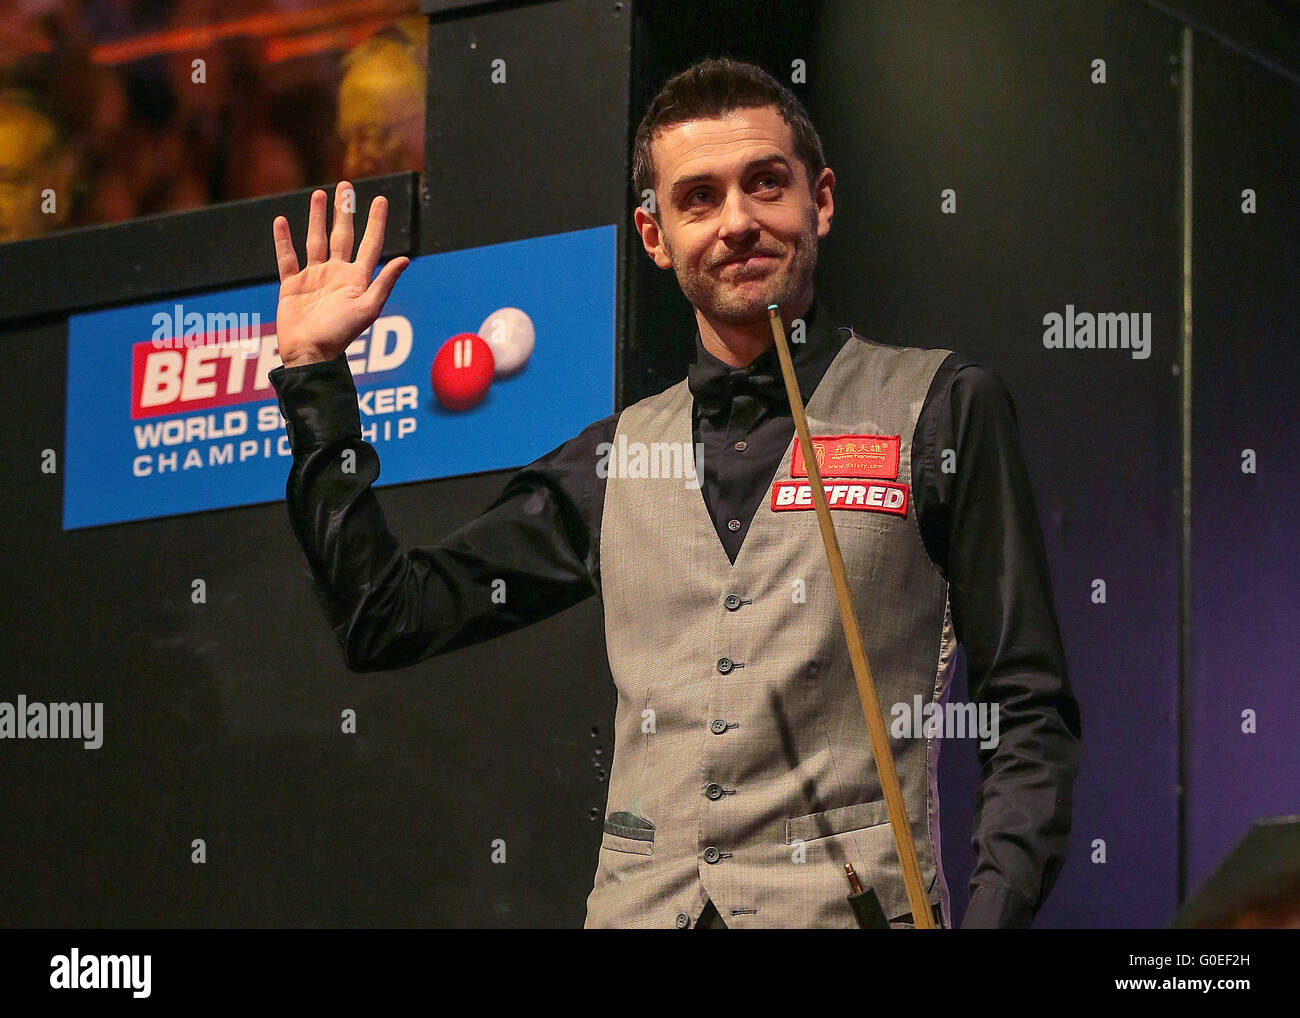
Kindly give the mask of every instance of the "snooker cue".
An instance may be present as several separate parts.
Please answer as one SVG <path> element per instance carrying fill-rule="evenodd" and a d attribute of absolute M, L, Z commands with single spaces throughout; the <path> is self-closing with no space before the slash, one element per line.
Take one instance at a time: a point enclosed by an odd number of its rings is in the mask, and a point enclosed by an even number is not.
<path fill-rule="evenodd" d="M 918 860 L 887 734 L 865 652 L 837 538 L 830 516 L 822 481 L 778 307 L 773 303 L 768 311 L 786 389 L 806 467 L 821 533 L 838 602 L 849 651 L 893 833 L 916 929 L 934 929 L 933 915 L 923 889 Z"/>

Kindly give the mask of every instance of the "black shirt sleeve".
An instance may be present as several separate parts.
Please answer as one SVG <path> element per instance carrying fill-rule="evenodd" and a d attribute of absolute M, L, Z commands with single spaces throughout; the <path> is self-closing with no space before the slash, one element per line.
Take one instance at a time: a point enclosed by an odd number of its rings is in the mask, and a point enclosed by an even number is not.
<path fill-rule="evenodd" d="M 997 746 L 979 749 L 981 769 L 972 840 L 977 856 L 963 928 L 1028 927 L 1054 884 L 1067 852 L 1081 732 L 1078 705 L 1072 692 L 1054 606 L 1046 554 L 1027 470 L 1022 456 L 1013 401 L 1004 384 L 989 371 L 954 354 L 945 359 L 931 385 L 914 440 L 913 481 L 923 541 L 948 582 L 955 631 L 966 652 L 971 701 L 998 705 Z"/>
<path fill-rule="evenodd" d="M 350 669 L 361 672 L 397 668 L 512 631 L 572 606 L 599 590 L 599 529 L 604 490 L 596 470 L 597 444 L 611 439 L 618 415 L 604 419 L 512 475 L 498 498 L 474 519 L 438 543 L 403 550 L 389 529 L 372 487 L 381 469 L 374 447 L 363 440 L 356 389 L 343 354 L 333 360 L 270 371 L 294 454 L 286 491 L 290 522 L 302 547 L 320 599 Z"/>

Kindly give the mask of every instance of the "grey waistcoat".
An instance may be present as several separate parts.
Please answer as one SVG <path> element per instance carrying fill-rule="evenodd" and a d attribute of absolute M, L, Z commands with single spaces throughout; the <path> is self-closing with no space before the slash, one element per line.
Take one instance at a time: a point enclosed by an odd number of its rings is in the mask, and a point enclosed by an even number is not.
<path fill-rule="evenodd" d="M 814 509 L 774 510 L 772 485 L 754 517 L 734 565 L 721 545 L 697 481 L 681 477 L 615 476 L 621 463 L 611 457 L 600 541 L 601 583 L 609 661 L 618 694 L 607 809 L 586 927 L 692 927 L 708 896 L 729 927 L 854 927 L 843 863 L 851 863 L 865 886 L 874 887 L 888 919 L 910 910 Z M 931 379 L 949 351 L 884 346 L 853 335 L 832 362 L 806 407 L 812 436 L 898 436 L 897 485 L 907 486 L 906 514 L 833 507 L 831 511 L 887 730 L 894 703 L 946 703 L 955 644 L 945 581 L 924 549 L 911 497 L 911 440 Z M 890 736 L 928 898 L 950 927 L 949 898 L 939 854 L 938 741 Z M 692 398 L 686 380 L 623 410 L 614 443 L 673 443 L 692 465 Z M 794 439 L 772 482 L 790 482 Z M 871 479 L 825 477 L 824 485 L 867 485 Z M 865 502 L 861 487 L 830 500 Z M 872 493 L 877 506 L 899 498 Z"/>

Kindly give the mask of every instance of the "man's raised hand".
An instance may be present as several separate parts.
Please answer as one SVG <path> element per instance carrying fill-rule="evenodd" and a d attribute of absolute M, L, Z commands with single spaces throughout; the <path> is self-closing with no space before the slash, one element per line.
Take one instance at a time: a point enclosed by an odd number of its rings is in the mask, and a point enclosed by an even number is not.
<path fill-rule="evenodd" d="M 411 262 L 406 256 L 393 259 L 371 280 L 382 250 L 387 210 L 386 198 L 379 196 L 372 200 L 366 230 L 352 261 L 354 190 L 348 181 L 340 181 L 336 188 L 334 222 L 327 246 L 325 228 L 326 191 L 317 189 L 311 195 L 306 245 L 307 265 L 301 270 L 292 243 L 288 220 L 281 215 L 272 222 L 280 284 L 276 329 L 280 357 L 286 367 L 333 359 L 375 321 L 401 273 Z"/>

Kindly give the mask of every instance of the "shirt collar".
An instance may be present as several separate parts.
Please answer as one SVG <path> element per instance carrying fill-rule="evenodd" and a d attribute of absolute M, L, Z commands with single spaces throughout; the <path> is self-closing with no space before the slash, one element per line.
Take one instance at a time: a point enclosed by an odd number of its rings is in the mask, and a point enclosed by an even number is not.
<path fill-rule="evenodd" d="M 729 409 L 733 389 L 755 383 L 752 388 L 761 397 L 765 397 L 777 409 L 789 409 L 782 381 L 778 354 L 774 342 L 746 366 L 734 368 L 707 351 L 697 328 L 695 335 L 696 361 L 688 369 L 688 385 L 699 411 L 711 416 Z M 823 301 L 815 298 L 803 318 L 805 324 L 804 343 L 789 342 L 797 382 L 805 404 L 852 331 L 846 327 L 834 328 L 834 315 Z"/>

